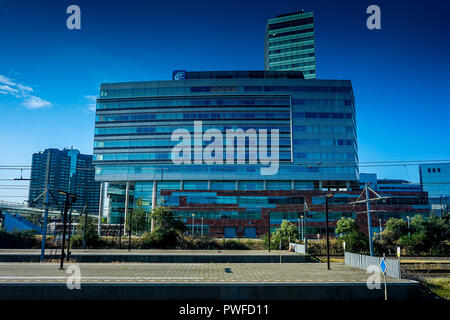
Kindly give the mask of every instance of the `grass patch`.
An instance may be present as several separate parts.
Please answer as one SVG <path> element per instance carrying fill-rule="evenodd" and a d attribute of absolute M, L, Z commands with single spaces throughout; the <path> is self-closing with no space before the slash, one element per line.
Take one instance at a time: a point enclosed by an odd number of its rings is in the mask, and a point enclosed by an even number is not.
<path fill-rule="evenodd" d="M 422 280 L 424 285 L 434 293 L 440 297 L 445 299 L 450 300 L 450 278 L 427 278 Z"/>

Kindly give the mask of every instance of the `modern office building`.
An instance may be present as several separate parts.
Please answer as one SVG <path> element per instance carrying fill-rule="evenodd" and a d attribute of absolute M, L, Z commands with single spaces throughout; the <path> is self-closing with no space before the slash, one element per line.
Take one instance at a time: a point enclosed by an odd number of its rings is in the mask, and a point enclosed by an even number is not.
<path fill-rule="evenodd" d="M 303 201 L 295 191 L 306 190 L 348 190 L 358 187 L 358 160 L 354 98 L 350 81 L 340 80 L 304 80 L 301 72 L 248 71 L 216 72 L 184 72 L 175 74 L 173 78 L 182 80 L 116 83 L 102 84 L 97 106 L 94 153 L 97 180 L 102 182 L 103 213 L 113 223 L 118 223 L 124 215 L 125 194 L 128 194 L 128 208 L 133 207 L 133 199 L 140 199 L 149 209 L 156 205 L 203 205 L 207 212 L 203 217 L 230 221 L 252 216 L 260 220 L 262 207 L 275 208 L 277 202 L 299 203 L 303 211 Z M 233 153 L 231 164 L 226 150 L 221 154 L 224 164 L 199 161 L 195 156 L 204 154 L 210 141 L 195 137 L 195 125 L 201 123 L 201 128 L 196 127 L 205 137 L 216 131 L 224 135 L 224 147 L 231 145 L 225 138 L 227 130 L 241 130 L 249 134 L 243 146 L 237 147 L 241 154 Z M 175 164 L 172 158 L 172 149 L 179 144 L 179 139 L 172 140 L 171 136 L 178 128 L 193 136 L 191 163 Z M 276 155 L 269 141 L 277 130 L 279 141 L 272 140 L 273 147 L 278 147 L 279 164 L 262 163 L 261 155 L 252 143 L 267 136 L 268 151 Z M 176 213 L 186 219 L 192 218 L 192 211 L 181 209 Z M 174 196 L 164 195 L 163 190 L 178 191 Z M 289 200 L 279 200 L 290 191 L 294 192 Z M 230 192 L 235 195 L 227 201 L 222 194 Z"/>
<path fill-rule="evenodd" d="M 71 192 L 77 195 L 77 199 L 73 206 L 74 210 L 81 212 L 87 203 L 87 211 L 90 213 L 98 213 L 100 189 L 100 183 L 94 180 L 95 173 L 92 161 L 92 155 L 81 154 L 77 149 L 66 149 L 60 150 L 55 148 L 51 148 L 44 151 L 32 154 L 32 164 L 28 202 L 31 207 L 43 207 L 44 196 L 34 203 L 34 200 L 44 192 L 45 188 L 47 161 L 49 161 L 49 186 L 59 204 L 58 206 L 54 201 L 50 201 L 50 206 L 55 209 L 63 206 L 65 199 L 63 194 L 58 193 L 59 190 Z"/>
<path fill-rule="evenodd" d="M 401 179 L 378 179 L 376 173 L 360 173 L 360 178 L 359 182 L 362 189 L 364 188 L 366 184 L 370 186 L 374 191 L 385 192 L 397 191 L 414 192 L 421 192 L 422 188 L 420 184 L 416 183 L 412 183 L 408 181 Z"/>
<path fill-rule="evenodd" d="M 334 193 L 330 201 L 330 225 L 333 230 L 336 221 L 343 216 L 355 217 L 364 231 L 367 227 L 366 214 L 356 214 L 365 210 L 365 206 L 350 204 L 361 194 L 359 176 L 354 96 L 350 81 L 340 80 L 305 80 L 301 72 L 253 71 L 233 71 L 191 72 L 177 71 L 172 78 L 181 80 L 116 83 L 102 83 L 96 111 L 94 158 L 97 180 L 102 182 L 102 213 L 110 223 L 122 223 L 127 213 L 139 202 L 148 213 L 156 206 L 170 206 L 175 216 L 185 222 L 190 232 L 218 237 L 259 237 L 276 228 L 286 219 L 300 225 L 304 211 L 308 210 L 308 233 L 311 237 L 325 232 L 325 194 Z M 408 189 L 396 180 L 393 189 L 379 191 L 392 199 L 372 206 L 378 212 L 372 215 L 374 230 L 382 219 L 428 213 L 427 196 L 419 189 Z M 279 165 L 265 161 L 265 153 L 260 154 L 265 135 L 268 139 L 267 151 L 272 155 L 279 154 Z M 242 145 L 234 135 L 228 140 L 229 129 L 235 134 L 240 128 L 245 137 Z M 210 148 L 213 141 L 223 142 L 223 152 Z M 279 133 L 277 144 L 274 138 L 276 129 Z M 183 157 L 177 155 L 182 149 Z"/>
<path fill-rule="evenodd" d="M 447 213 L 450 203 L 450 163 L 437 163 L 433 164 L 425 164 L 419 165 L 419 169 L 420 181 L 422 189 L 428 193 L 430 203 L 432 207 L 432 211 L 437 214 Z"/>
<path fill-rule="evenodd" d="M 292 13 L 280 15 L 274 18 L 268 20 L 266 27 L 265 44 L 265 70 L 288 71 L 302 71 L 306 80 L 316 78 L 315 42 L 314 33 L 314 12 L 309 12 L 300 11 Z"/>

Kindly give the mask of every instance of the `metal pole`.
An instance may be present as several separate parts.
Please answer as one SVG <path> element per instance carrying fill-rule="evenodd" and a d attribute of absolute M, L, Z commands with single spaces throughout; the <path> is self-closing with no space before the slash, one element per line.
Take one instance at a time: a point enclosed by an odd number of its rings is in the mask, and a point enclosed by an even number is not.
<path fill-rule="evenodd" d="M 372 256 L 374 255 L 373 251 L 372 232 L 371 219 L 370 202 L 370 198 L 369 189 L 366 183 L 366 197 L 367 213 L 368 225 L 369 243 L 370 256 Z"/>
<path fill-rule="evenodd" d="M 67 192 L 66 197 L 64 210 L 63 219 L 63 231 L 62 240 L 61 251 L 60 264 L 60 268 L 58 269 L 62 270 L 64 269 L 63 265 L 64 261 L 64 256 L 65 242 L 66 230 L 67 214 L 69 203 L 69 195 Z"/>
<path fill-rule="evenodd" d="M 410 218 L 408 215 L 407 219 L 408 225 L 408 236 L 410 236 Z"/>
<path fill-rule="evenodd" d="M 204 219 L 202 216 L 201 221 L 201 236 L 203 239 L 203 223 Z"/>
<path fill-rule="evenodd" d="M 99 238 L 101 235 L 101 220 L 103 208 L 103 190 L 104 182 L 101 182 L 100 185 L 99 205 L 98 220 L 98 230 L 97 230 Z"/>
<path fill-rule="evenodd" d="M 325 197 L 326 207 L 326 245 L 327 263 L 327 269 L 330 270 L 330 262 L 329 245 L 329 235 L 328 218 L 328 196 Z"/>
<path fill-rule="evenodd" d="M 123 233 L 126 234 L 126 218 L 121 216 L 120 218 L 119 216 L 120 221 L 119 230 L 119 249 L 123 248 L 122 247 L 121 240 L 122 232 L 122 228 L 125 229 Z M 114 238 L 115 236 L 115 231 L 114 233 Z"/>
<path fill-rule="evenodd" d="M 192 214 L 192 235 L 191 235 L 193 239 L 194 235 L 194 216 L 196 215 Z"/>
<path fill-rule="evenodd" d="M 67 251 L 67 255 L 66 260 L 68 263 L 70 256 L 70 244 L 72 229 L 71 220 L 72 222 L 72 205 L 70 206 L 69 219 L 69 231 L 68 238 Z"/>
<path fill-rule="evenodd" d="M 308 239 L 307 228 L 307 212 L 308 212 L 307 208 L 306 201 L 304 201 L 304 222 L 303 226 L 304 230 L 304 239 L 305 251 L 305 255 L 307 252 L 307 243 Z"/>
<path fill-rule="evenodd" d="M 131 245 L 131 241 L 132 225 L 132 210 L 130 211 L 129 226 L 129 239 L 128 250 L 130 253 Z"/>
<path fill-rule="evenodd" d="M 379 237 L 381 241 L 382 239 L 382 235 L 381 234 L 382 230 L 381 217 L 379 220 Z"/>
<path fill-rule="evenodd" d="M 45 199 L 45 206 L 44 217 L 42 235 L 41 249 L 40 262 L 43 262 L 45 257 L 46 236 L 47 232 L 48 215 L 49 197 L 50 188 L 49 183 L 50 156 L 50 152 L 48 150 L 47 153 L 46 174 L 45 190 L 46 194 Z"/>
<path fill-rule="evenodd" d="M 83 249 L 87 248 L 86 247 L 86 238 L 87 222 L 87 214 L 88 210 L 86 210 L 87 208 L 88 203 L 86 201 L 85 212 L 84 226 L 83 235 Z"/>
<path fill-rule="evenodd" d="M 127 217 L 129 202 L 129 183 L 127 180 L 126 184 L 125 195 L 124 212 L 124 221 L 128 220 L 127 219 Z M 123 229 L 124 227 L 123 233 L 126 234 L 126 227 L 124 223 Z"/>
<path fill-rule="evenodd" d="M 298 230 L 299 240 L 302 239 L 303 239 L 303 230 L 302 232 L 302 236 L 300 239 L 300 218 L 298 218 Z"/>
<path fill-rule="evenodd" d="M 268 230 L 269 228 L 268 232 L 269 234 L 268 233 L 269 245 L 269 252 L 271 252 L 271 239 L 270 224 L 270 210 L 268 213 Z"/>

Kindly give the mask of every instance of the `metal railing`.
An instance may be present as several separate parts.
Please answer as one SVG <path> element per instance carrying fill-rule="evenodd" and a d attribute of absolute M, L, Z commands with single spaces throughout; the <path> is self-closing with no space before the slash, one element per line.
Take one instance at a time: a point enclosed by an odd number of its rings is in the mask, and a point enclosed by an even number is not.
<path fill-rule="evenodd" d="M 345 255 L 345 265 L 365 270 L 371 265 L 375 265 L 379 267 L 382 258 L 353 253 L 345 252 L 344 257 Z M 399 260 L 393 259 L 385 259 L 386 267 L 387 267 L 386 271 L 386 275 L 395 278 L 401 279 L 401 271 L 400 264 Z"/>

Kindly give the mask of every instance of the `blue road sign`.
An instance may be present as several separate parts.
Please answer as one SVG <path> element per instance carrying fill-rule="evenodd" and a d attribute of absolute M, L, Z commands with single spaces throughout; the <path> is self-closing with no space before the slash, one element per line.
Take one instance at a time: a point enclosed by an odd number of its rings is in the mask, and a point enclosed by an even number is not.
<path fill-rule="evenodd" d="M 381 270 L 383 273 L 384 274 L 386 273 L 387 267 L 386 263 L 383 257 L 380 262 L 380 266 Z"/>

